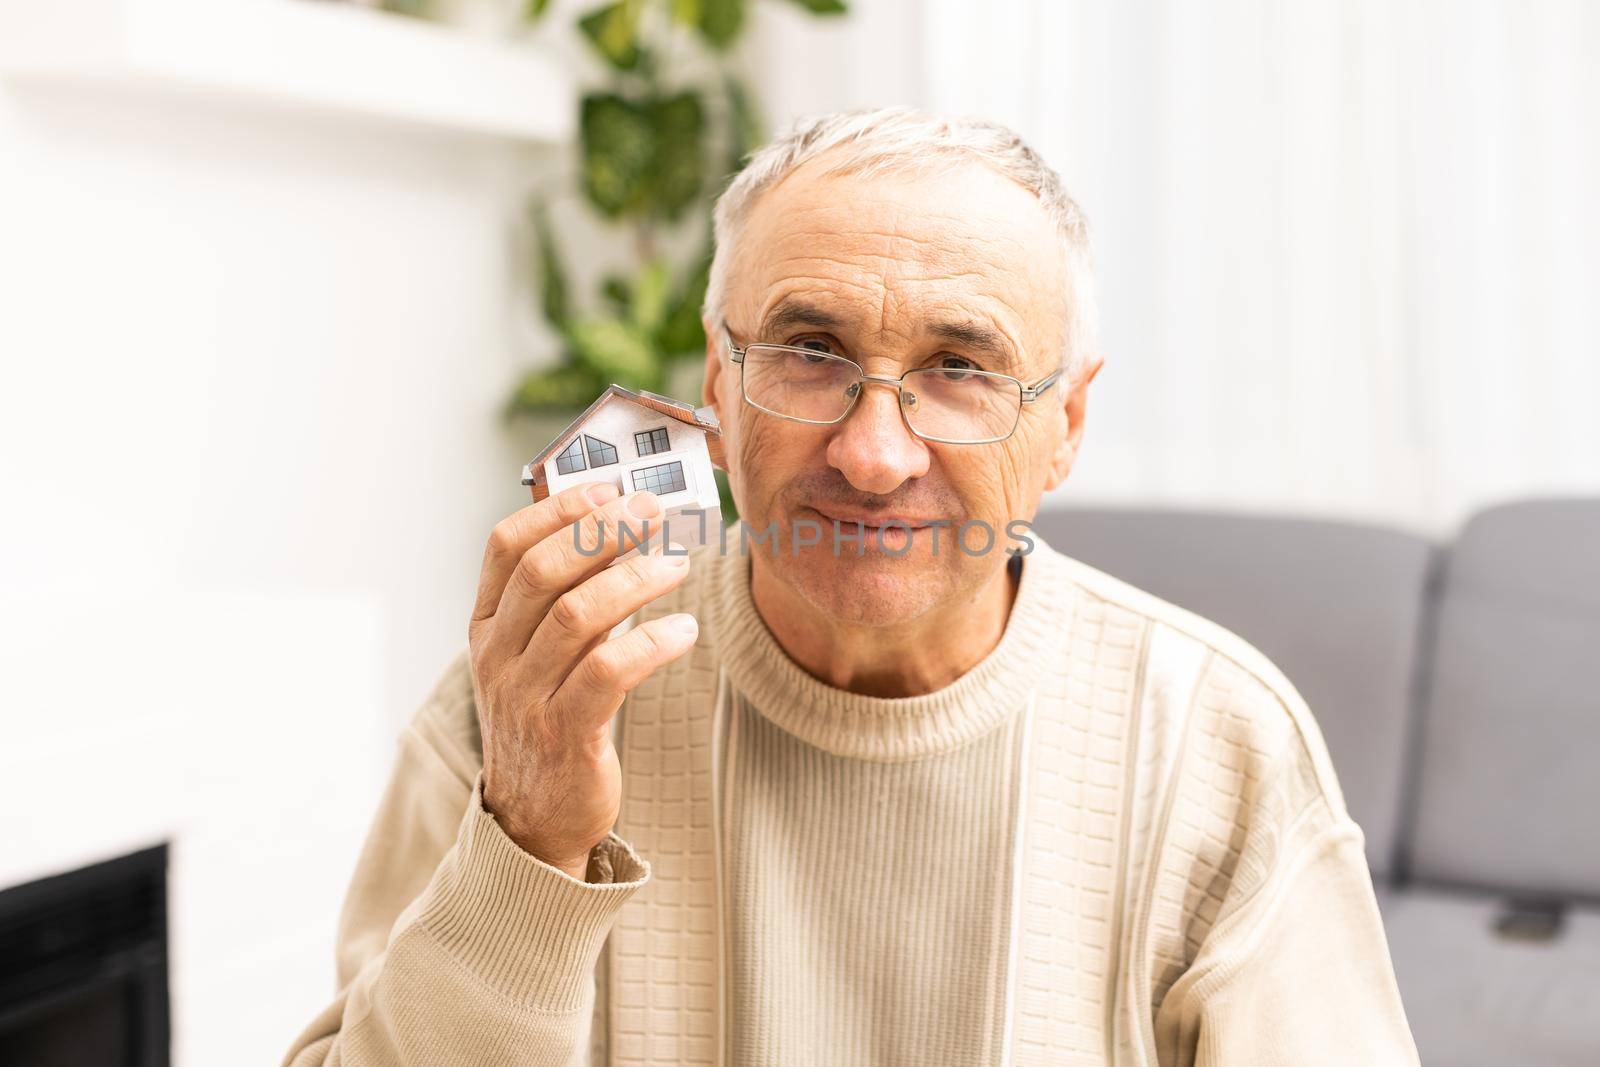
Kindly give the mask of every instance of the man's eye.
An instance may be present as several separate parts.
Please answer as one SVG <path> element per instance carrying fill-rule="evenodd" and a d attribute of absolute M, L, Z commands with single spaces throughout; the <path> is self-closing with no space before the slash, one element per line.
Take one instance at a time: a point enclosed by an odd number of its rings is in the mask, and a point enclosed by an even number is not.
<path fill-rule="evenodd" d="M 836 355 L 829 343 L 823 340 L 812 338 L 794 341 L 794 347 L 804 348 L 816 352 L 831 355 Z M 823 362 L 823 360 L 807 357 L 807 361 L 812 363 Z"/>
<path fill-rule="evenodd" d="M 955 372 L 944 375 L 947 380 L 956 381 L 964 380 L 969 376 L 960 372 L 966 370 L 976 370 L 981 369 L 972 361 L 963 357 L 948 355 L 942 358 L 940 369 Z"/>

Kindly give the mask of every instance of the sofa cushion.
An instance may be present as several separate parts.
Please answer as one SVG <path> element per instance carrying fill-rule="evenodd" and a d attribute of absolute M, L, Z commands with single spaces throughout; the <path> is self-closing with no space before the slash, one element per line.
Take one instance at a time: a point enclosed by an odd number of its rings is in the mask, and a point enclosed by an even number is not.
<path fill-rule="evenodd" d="M 1423 1062 L 1431 1067 L 1589 1067 L 1600 1062 L 1600 950 L 1600 908 L 1572 908 L 1564 915 L 1560 932 L 1549 941 L 1512 940 L 1495 931 L 1502 901 L 1489 895 L 1413 888 L 1380 892 L 1379 902 L 1405 1009 Z"/>
<path fill-rule="evenodd" d="M 1560 894 L 1600 896 L 1600 780 L 1594 755 L 1600 750 L 1600 499 L 1533 501 L 1488 510 L 1470 519 L 1449 554 L 1439 601 L 1435 646 L 1423 717 L 1411 873 L 1418 880 Z"/>
<path fill-rule="evenodd" d="M 1169 511 L 1072 509 L 1038 514 L 1034 524 L 1049 544 L 1065 553 L 1232 630 L 1259 649 L 1285 673 L 1309 704 L 1328 744 L 1351 815 L 1364 829 L 1368 861 L 1376 880 L 1390 872 L 1401 800 L 1420 615 L 1434 550 L 1425 539 L 1397 531 L 1335 522 Z"/>

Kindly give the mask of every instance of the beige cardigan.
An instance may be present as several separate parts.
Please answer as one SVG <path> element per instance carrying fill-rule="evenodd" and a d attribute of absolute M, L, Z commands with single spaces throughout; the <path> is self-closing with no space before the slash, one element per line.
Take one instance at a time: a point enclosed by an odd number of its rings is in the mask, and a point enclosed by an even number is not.
<path fill-rule="evenodd" d="M 776 645 L 749 597 L 748 558 L 698 548 L 685 585 L 645 610 L 647 617 L 688 609 L 703 623 L 698 646 L 629 695 L 616 721 L 624 784 L 622 816 L 582 883 L 518 850 L 480 806 L 481 749 L 466 658 L 455 661 L 401 738 L 398 761 L 346 897 L 338 943 L 339 994 L 293 1045 L 285 1064 L 690 1064 L 807 1062 L 799 1049 L 735 1055 L 745 1020 L 731 1006 L 761 1004 L 763 976 L 732 986 L 735 915 L 752 913 L 728 892 L 783 866 L 777 861 L 826 828 L 799 820 L 724 856 L 742 796 L 728 782 L 742 708 L 793 746 L 861 776 L 992 740 L 1004 757 L 993 783 L 952 778 L 944 788 L 1010 790 L 998 910 L 991 908 L 997 966 L 939 994 L 985 1006 L 977 1046 L 942 1046 L 941 1030 L 884 1013 L 872 1018 L 874 1048 L 822 1042 L 842 1062 L 1199 1065 L 1417 1064 L 1417 1056 L 1401 1006 L 1357 826 L 1350 820 L 1321 735 L 1299 695 L 1269 662 L 1235 635 L 1063 556 L 1036 538 L 1002 642 L 980 665 L 940 693 L 898 702 L 846 694 L 805 675 Z M 839 879 L 860 884 L 897 860 L 838 843 Z M 765 959 L 804 962 L 807 946 L 779 929 L 755 931 Z M 860 931 L 828 928 L 835 952 L 861 951 Z M 783 1003 L 803 1021 L 819 1006 Z M 955 900 L 944 914 L 966 921 Z"/>

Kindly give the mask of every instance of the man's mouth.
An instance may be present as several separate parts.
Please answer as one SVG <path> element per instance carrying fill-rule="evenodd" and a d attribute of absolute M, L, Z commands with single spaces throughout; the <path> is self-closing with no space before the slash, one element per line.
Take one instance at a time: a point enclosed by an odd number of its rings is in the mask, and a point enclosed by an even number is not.
<path fill-rule="evenodd" d="M 926 528 L 936 520 L 932 518 L 886 512 L 868 513 L 849 510 L 809 506 L 808 510 L 815 512 L 823 521 L 824 532 L 831 535 L 834 523 L 838 524 L 839 534 L 863 538 L 867 543 L 892 548 L 902 547 L 910 540 L 913 531 Z"/>

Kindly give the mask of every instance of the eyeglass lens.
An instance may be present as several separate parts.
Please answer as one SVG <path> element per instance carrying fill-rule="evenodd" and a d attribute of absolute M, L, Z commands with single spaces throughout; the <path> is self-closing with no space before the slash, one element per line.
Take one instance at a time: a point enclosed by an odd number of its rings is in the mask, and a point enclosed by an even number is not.
<path fill-rule="evenodd" d="M 985 441 L 1007 436 L 1016 425 L 1021 403 L 1020 385 L 1011 379 L 972 373 L 964 368 L 929 367 L 908 372 L 902 383 L 901 403 L 908 424 L 918 434 L 950 441 Z M 757 406 L 775 414 L 817 422 L 834 422 L 844 415 L 865 383 L 861 382 L 859 366 L 848 360 L 820 352 L 813 353 L 757 344 L 746 348 L 742 373 L 746 397 Z"/>

